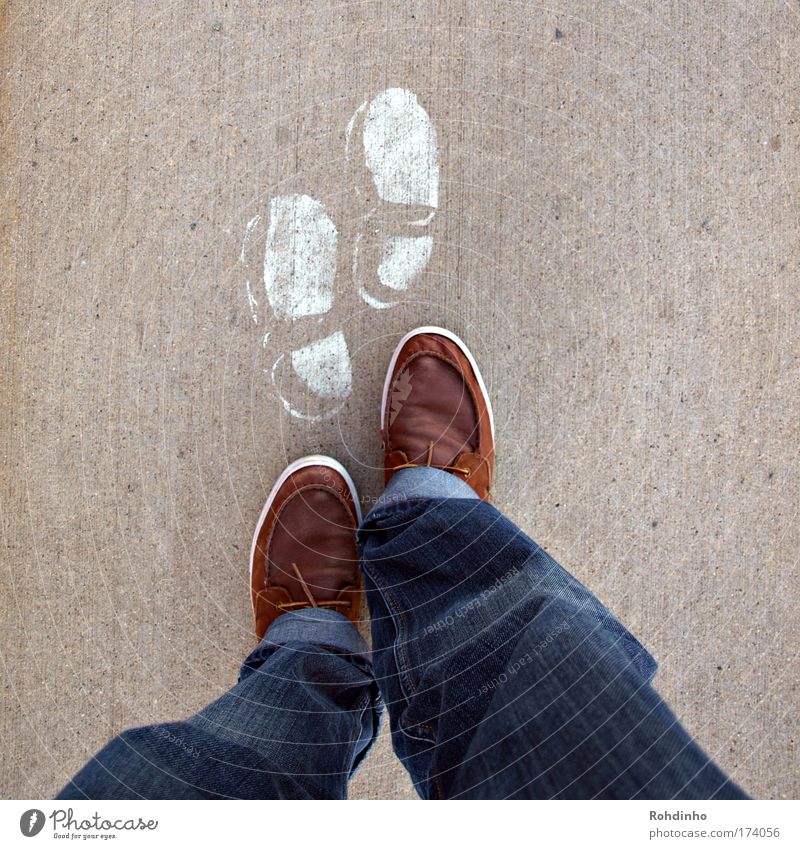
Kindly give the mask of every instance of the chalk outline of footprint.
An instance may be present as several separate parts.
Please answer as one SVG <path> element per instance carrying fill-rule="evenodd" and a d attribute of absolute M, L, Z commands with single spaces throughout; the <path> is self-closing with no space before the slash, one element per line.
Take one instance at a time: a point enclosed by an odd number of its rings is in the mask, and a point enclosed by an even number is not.
<path fill-rule="evenodd" d="M 347 126 L 345 150 L 346 174 L 361 205 L 357 228 L 343 235 L 351 250 L 351 285 L 343 292 L 335 292 L 339 232 L 320 201 L 304 193 L 271 197 L 267 219 L 259 213 L 247 223 L 239 258 L 246 271 L 246 294 L 253 322 L 258 325 L 261 311 L 268 326 L 261 341 L 264 348 L 274 348 L 277 356 L 268 373 L 285 411 L 307 421 L 319 421 L 338 414 L 353 389 L 350 351 L 333 302 L 354 305 L 359 301 L 378 311 L 396 306 L 430 261 L 433 247 L 432 223 L 438 208 L 440 167 L 435 127 L 414 93 L 402 88 L 389 88 L 360 104 Z M 293 406 L 282 391 L 282 371 L 288 363 L 304 386 L 308 397 L 327 409 L 311 413 Z M 263 263 L 256 267 L 252 257 L 262 244 Z M 255 281 L 260 278 L 263 288 L 257 298 Z M 267 300 L 263 310 L 258 306 L 261 296 Z"/>

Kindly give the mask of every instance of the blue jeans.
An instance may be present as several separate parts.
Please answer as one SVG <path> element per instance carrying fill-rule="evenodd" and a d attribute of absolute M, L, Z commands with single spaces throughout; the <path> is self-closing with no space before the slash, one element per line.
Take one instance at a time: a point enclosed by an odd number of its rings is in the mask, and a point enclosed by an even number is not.
<path fill-rule="evenodd" d="M 372 652 L 345 616 L 330 610 L 309 609 L 282 615 L 243 664 L 237 685 L 189 720 L 127 730 L 113 739 L 66 785 L 57 798 L 347 798 L 347 783 L 378 734 L 383 702 L 390 716 L 393 745 L 422 798 L 570 798 L 715 799 L 747 798 L 691 738 L 650 684 L 658 666 L 649 653 L 582 584 L 572 577 L 523 532 L 454 476 L 430 468 L 398 471 L 358 531 L 372 628 Z"/>

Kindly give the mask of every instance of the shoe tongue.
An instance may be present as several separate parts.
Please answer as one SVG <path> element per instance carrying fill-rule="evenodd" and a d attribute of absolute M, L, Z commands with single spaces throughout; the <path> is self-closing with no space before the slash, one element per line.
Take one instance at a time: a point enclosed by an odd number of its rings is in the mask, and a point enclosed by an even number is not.
<path fill-rule="evenodd" d="M 430 466 L 449 466 L 462 452 L 475 452 L 478 442 L 477 414 L 474 403 L 466 384 L 457 367 L 437 356 L 421 354 L 413 358 L 399 374 L 394 384 L 390 401 L 389 425 L 392 447 L 404 451 L 410 463 L 427 464 L 431 441 L 433 445 Z"/>

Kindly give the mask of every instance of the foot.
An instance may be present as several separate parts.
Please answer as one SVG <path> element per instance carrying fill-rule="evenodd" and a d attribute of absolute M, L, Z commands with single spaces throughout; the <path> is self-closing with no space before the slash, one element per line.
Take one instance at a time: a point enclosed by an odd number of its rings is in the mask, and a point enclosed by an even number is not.
<path fill-rule="evenodd" d="M 261 639 L 272 622 L 283 613 L 303 608 L 316 607 L 335 610 L 345 615 L 355 624 L 360 619 L 361 585 L 355 534 L 361 518 L 355 486 L 345 469 L 330 457 L 310 456 L 295 461 L 286 468 L 274 486 L 261 513 L 252 544 L 250 564 L 252 599 L 257 637 Z"/>
<path fill-rule="evenodd" d="M 437 327 L 421 327 L 407 334 L 396 348 L 387 373 L 382 402 L 382 433 L 385 456 L 385 479 L 387 483 L 398 469 L 425 466 L 438 468 L 456 475 L 469 484 L 482 499 L 489 500 L 494 468 L 494 432 L 493 417 L 487 391 L 475 361 L 467 347 L 454 333 Z"/>

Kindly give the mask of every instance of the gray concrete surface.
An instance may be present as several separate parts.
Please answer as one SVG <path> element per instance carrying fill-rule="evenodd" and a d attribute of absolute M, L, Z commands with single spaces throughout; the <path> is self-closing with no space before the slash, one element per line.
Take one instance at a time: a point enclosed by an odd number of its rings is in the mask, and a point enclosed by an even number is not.
<path fill-rule="evenodd" d="M 602 598 L 662 661 L 657 686 L 708 751 L 756 797 L 793 797 L 800 791 L 797 748 L 800 363 L 798 260 L 800 165 L 800 23 L 796 2 L 565 2 L 175 2 L 10 0 L 0 6 L 2 327 L 0 435 L 1 641 L 0 788 L 2 797 L 48 797 L 116 730 L 189 714 L 227 688 L 252 641 L 245 557 L 262 500 L 287 459 L 321 450 L 347 462 L 366 497 L 379 492 L 377 400 L 387 359 L 400 333 L 421 322 L 446 324 L 467 339 L 486 370 L 499 422 L 498 504 Z M 266 374 L 271 365 L 248 309 L 239 257 L 245 225 L 277 195 L 300 191 L 321 199 L 335 222 L 356 222 L 361 213 L 342 159 L 347 121 L 361 102 L 392 85 L 415 91 L 437 129 L 442 184 L 430 264 L 397 308 L 333 308 L 353 354 L 354 390 L 339 415 L 316 424 L 286 415 Z M 353 797 L 406 797 L 413 791 L 385 738 L 353 785 Z M 343 264 L 336 281 L 337 297 L 352 286 Z"/>

